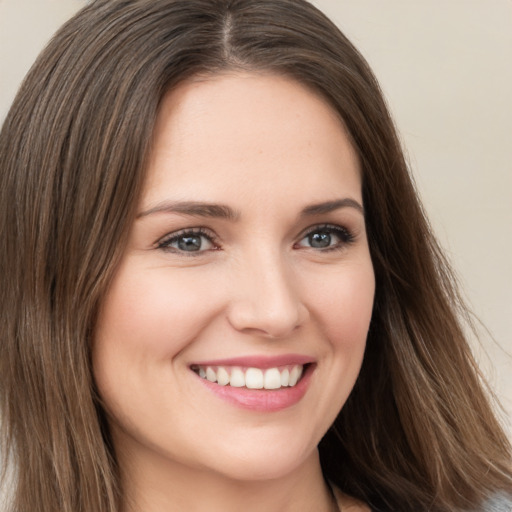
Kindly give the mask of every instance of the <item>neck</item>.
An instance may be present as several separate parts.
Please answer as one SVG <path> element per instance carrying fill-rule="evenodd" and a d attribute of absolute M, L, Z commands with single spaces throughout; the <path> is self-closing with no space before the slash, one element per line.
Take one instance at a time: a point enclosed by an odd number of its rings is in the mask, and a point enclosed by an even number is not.
<path fill-rule="evenodd" d="M 255 512 L 263 510 L 270 512 L 297 512 L 314 510 L 320 512 L 338 512 L 328 485 L 324 481 L 317 452 L 315 451 L 299 468 L 279 478 L 250 480 L 240 480 L 214 472 L 193 468 L 167 460 L 159 460 L 156 455 L 152 460 L 138 461 L 127 466 L 121 459 L 119 465 L 126 469 L 122 476 L 126 497 L 123 512 L 180 512 L 184 510 L 192 512 L 206 510 L 210 512 Z"/>

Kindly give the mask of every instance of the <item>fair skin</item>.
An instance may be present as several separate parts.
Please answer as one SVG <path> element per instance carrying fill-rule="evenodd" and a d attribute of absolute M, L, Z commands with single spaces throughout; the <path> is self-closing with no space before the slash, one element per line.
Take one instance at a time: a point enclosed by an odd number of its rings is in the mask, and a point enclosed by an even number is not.
<path fill-rule="evenodd" d="M 107 413 L 127 495 L 124 511 L 165 512 L 183 511 L 244 512 L 332 511 L 334 503 L 322 476 L 317 446 L 349 395 L 361 366 L 372 309 L 375 283 L 365 230 L 359 162 L 338 117 L 322 99 L 292 80 L 274 75 L 230 73 L 184 82 L 166 96 L 159 113 L 145 187 L 128 244 L 101 309 L 93 349 L 93 371 Z M 368 510 L 338 493 L 337 498 L 344 511 Z"/>

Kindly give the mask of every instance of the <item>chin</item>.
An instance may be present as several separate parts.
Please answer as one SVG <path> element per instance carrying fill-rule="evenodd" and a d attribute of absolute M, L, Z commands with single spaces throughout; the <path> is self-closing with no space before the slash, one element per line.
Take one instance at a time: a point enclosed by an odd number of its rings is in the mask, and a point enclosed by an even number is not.
<path fill-rule="evenodd" d="M 299 458 L 296 453 L 289 455 L 277 452 L 272 456 L 248 456 L 244 458 L 232 457 L 230 461 L 216 468 L 216 472 L 229 479 L 248 483 L 253 482 L 276 481 L 284 478 L 300 470 L 308 459 L 316 460 L 319 454 L 316 449 L 305 458 Z"/>
<path fill-rule="evenodd" d="M 228 440 L 228 445 L 218 446 L 210 455 L 208 465 L 216 474 L 221 474 L 230 479 L 248 482 L 253 481 L 259 481 L 278 480 L 298 471 L 305 466 L 318 460 L 317 440 L 299 440 L 296 431 L 294 435 L 288 433 L 284 436 L 255 436 L 253 442 L 237 443 L 234 439 Z"/>

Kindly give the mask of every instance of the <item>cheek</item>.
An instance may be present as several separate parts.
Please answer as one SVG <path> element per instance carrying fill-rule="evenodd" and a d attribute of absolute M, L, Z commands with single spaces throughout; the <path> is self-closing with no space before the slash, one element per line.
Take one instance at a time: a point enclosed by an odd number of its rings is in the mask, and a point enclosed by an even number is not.
<path fill-rule="evenodd" d="M 351 392 L 359 374 L 364 355 L 367 337 L 373 306 L 375 282 L 371 259 L 365 257 L 339 266 L 335 269 L 327 269 L 321 278 L 315 278 L 311 273 L 308 285 L 309 309 L 313 323 L 321 334 L 321 339 L 325 340 L 322 351 L 322 370 L 318 375 L 321 392 L 316 402 L 316 408 L 322 418 L 322 432 L 325 433 L 339 413 Z"/>
<path fill-rule="evenodd" d="M 155 389 L 155 400 L 161 400 L 156 390 L 176 388 L 172 371 L 181 353 L 200 333 L 204 326 L 209 323 L 214 308 L 211 301 L 198 301 L 202 295 L 199 284 L 202 280 L 190 280 L 189 276 L 180 277 L 161 269 L 139 268 L 129 260 L 124 266 L 120 267 L 101 306 L 92 348 L 92 361 L 95 380 L 106 407 L 115 416 L 120 417 L 137 404 L 144 404 L 148 401 L 147 389 Z"/>
<path fill-rule="evenodd" d="M 316 286 L 310 288 L 310 309 L 317 318 L 326 336 L 334 348 L 356 349 L 362 355 L 364 349 L 373 307 L 375 283 L 373 268 L 369 259 L 356 264 L 340 268 L 337 272 L 316 282 Z"/>
<path fill-rule="evenodd" d="M 167 360 L 186 346 L 209 321 L 215 314 L 215 302 L 206 288 L 200 284 L 204 281 L 196 276 L 193 278 L 185 272 L 174 272 L 157 269 L 132 270 L 128 273 L 128 268 L 121 268 L 116 276 L 102 305 L 96 332 L 97 343 L 112 345 L 120 345 L 123 353 L 129 349 Z"/>

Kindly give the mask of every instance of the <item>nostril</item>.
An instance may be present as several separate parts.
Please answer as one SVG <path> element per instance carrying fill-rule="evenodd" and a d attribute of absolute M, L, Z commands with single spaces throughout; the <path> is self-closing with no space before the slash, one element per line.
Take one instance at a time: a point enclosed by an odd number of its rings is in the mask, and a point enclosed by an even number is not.
<path fill-rule="evenodd" d="M 238 331 L 248 334 L 254 334 L 271 338 L 282 338 L 291 334 L 301 327 L 309 319 L 309 313 L 303 304 L 296 303 L 292 303 L 276 305 L 268 304 L 259 304 L 256 302 L 244 302 L 240 301 L 232 304 L 227 314 L 228 320 L 231 326 Z"/>

